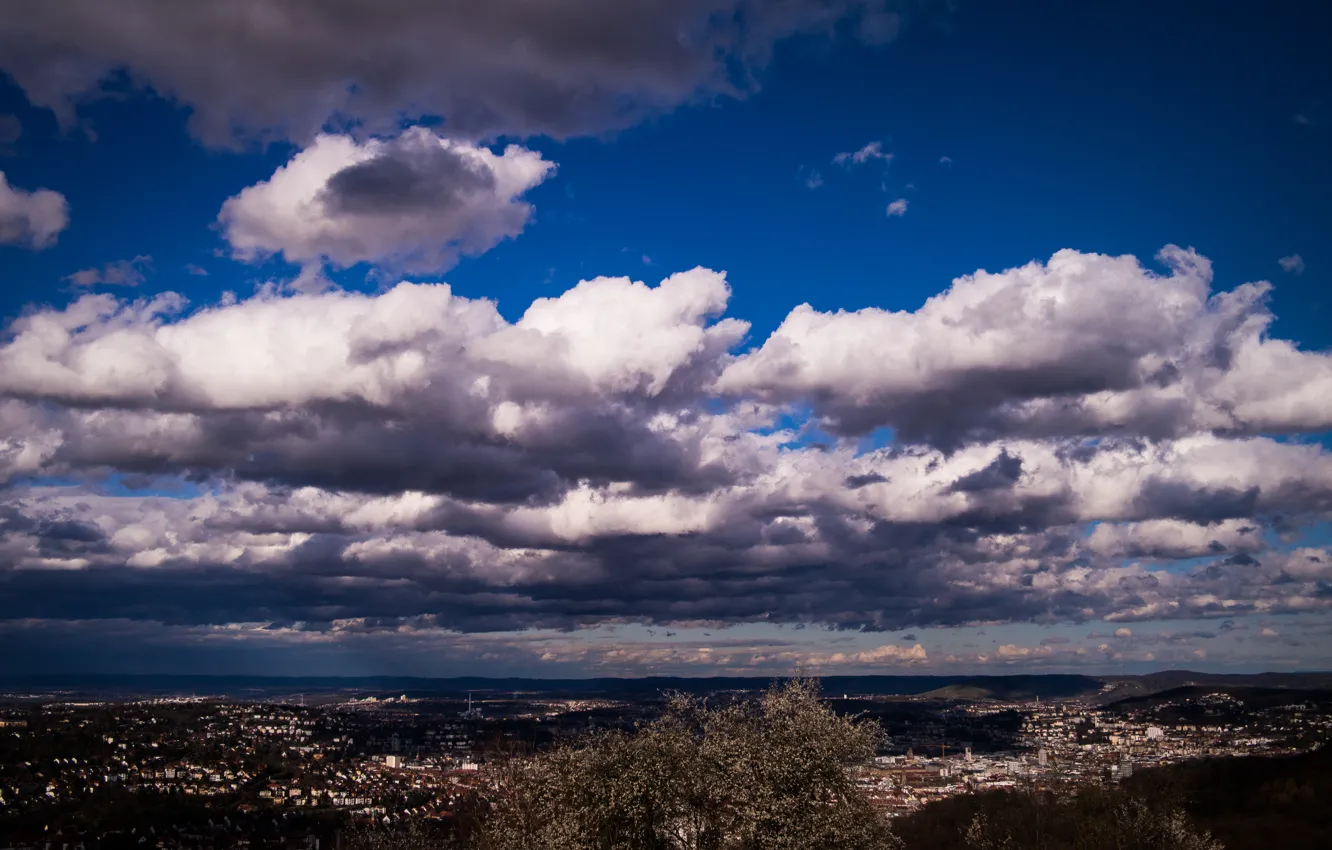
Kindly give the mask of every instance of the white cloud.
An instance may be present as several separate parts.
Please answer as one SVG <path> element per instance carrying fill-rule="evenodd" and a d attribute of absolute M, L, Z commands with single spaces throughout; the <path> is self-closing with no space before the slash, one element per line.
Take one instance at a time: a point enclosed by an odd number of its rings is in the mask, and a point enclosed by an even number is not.
<path fill-rule="evenodd" d="M 42 250 L 55 244 L 58 236 L 69 224 L 68 204 L 63 194 L 47 189 L 28 191 L 9 185 L 4 172 L 0 172 L 0 245 L 18 245 L 36 250 Z"/>
<path fill-rule="evenodd" d="M 908 201 L 902 197 L 891 202 L 887 208 L 886 213 L 889 217 L 902 216 L 907 212 L 908 206 Z"/>
<path fill-rule="evenodd" d="M 1301 256 L 1297 253 L 1288 256 L 1284 256 L 1278 259 L 1278 263 L 1284 271 L 1298 275 L 1302 274 L 1306 267 L 1305 262 Z"/>
<path fill-rule="evenodd" d="M 1132 629 L 1126 627 L 1122 627 L 1115 630 L 1114 635 L 1117 638 L 1129 638 L 1133 636 L 1133 632 Z"/>
<path fill-rule="evenodd" d="M 1159 256 L 1171 271 L 1163 277 L 1142 267 L 1135 258 L 1059 251 L 1048 260 L 999 273 L 980 272 L 962 277 L 915 312 L 890 312 L 874 308 L 823 314 L 804 304 L 794 309 L 763 345 L 729 365 L 717 388 L 779 404 L 808 399 L 830 428 L 855 434 L 888 425 L 908 439 L 954 440 L 974 435 L 1134 433 L 1167 436 L 1206 430 L 1252 433 L 1332 429 L 1332 354 L 1301 351 L 1289 342 L 1268 338 L 1267 284 L 1251 284 L 1210 296 L 1211 263 L 1192 251 L 1169 246 Z"/>
<path fill-rule="evenodd" d="M 1261 525 L 1247 519 L 1230 519 L 1217 522 L 1198 523 L 1169 519 L 1157 519 L 1141 522 L 1117 524 L 1105 523 L 1098 525 L 1086 541 L 1090 550 L 1108 557 L 1194 558 L 1228 552 L 1253 552 L 1264 548 Z"/>
<path fill-rule="evenodd" d="M 237 259 L 252 260 L 276 253 L 298 264 L 328 262 L 342 268 L 366 261 L 419 272 L 440 272 L 455 264 L 459 256 L 479 254 L 524 230 L 533 209 L 520 196 L 546 179 L 555 167 L 537 153 L 512 144 L 499 155 L 486 148 L 441 138 L 419 126 L 390 141 L 374 139 L 361 143 L 348 136 L 322 135 L 267 180 L 248 188 L 225 202 L 217 219 Z"/>
<path fill-rule="evenodd" d="M 939 158 L 939 164 L 943 166 L 951 166 L 954 162 L 952 158 L 946 155 Z"/>
<path fill-rule="evenodd" d="M 846 166 L 864 164 L 873 160 L 879 160 L 888 164 L 893 158 L 893 154 L 882 150 L 882 143 L 878 141 L 871 141 L 858 150 L 851 152 L 843 152 L 836 154 L 833 158 L 833 163 Z"/>
<path fill-rule="evenodd" d="M 749 323 L 729 318 L 708 326 L 706 321 L 723 313 L 731 291 L 722 274 L 701 268 L 673 275 L 654 287 L 622 278 L 600 278 L 582 282 L 559 297 L 536 299 L 513 328 L 486 341 L 477 349 L 481 356 L 521 367 L 530 374 L 539 374 L 558 364 L 586 376 L 602 390 L 617 392 L 641 392 L 653 397 L 664 391 L 670 378 L 691 362 L 714 364 L 747 333 Z"/>
<path fill-rule="evenodd" d="M 1001 659 L 1022 658 L 1028 658 L 1034 656 L 1047 655 L 1052 654 L 1053 650 L 1049 646 L 1035 647 L 1029 647 L 1009 644 L 999 646 L 997 654 Z"/>
<path fill-rule="evenodd" d="M 153 402 L 207 409 L 237 409 L 351 400 L 387 407 L 411 402 L 428 389 L 444 404 L 452 392 L 484 405 L 510 400 L 499 395 L 501 381 L 532 399 L 605 393 L 659 394 L 690 365 L 713 363 L 747 331 L 747 324 L 734 319 L 708 324 L 725 307 L 730 291 L 723 275 L 701 269 L 670 276 L 655 288 L 620 277 L 584 281 L 558 298 L 537 299 L 514 326 L 503 321 L 492 302 L 455 297 L 447 285 L 402 283 L 376 297 L 338 291 L 281 298 L 263 294 L 244 301 L 215 306 L 171 322 L 184 306 L 183 299 L 170 293 L 149 301 L 121 302 L 108 296 L 86 295 L 64 310 L 37 312 L 14 323 L 15 338 L 0 350 L 0 392 L 137 404 Z"/>
<path fill-rule="evenodd" d="M 813 667 L 863 666 L 890 663 L 915 663 L 928 661 L 928 653 L 921 644 L 917 643 L 909 647 L 889 644 L 866 650 L 855 652 L 838 652 L 822 654 L 810 654 L 801 659 L 803 664 Z"/>

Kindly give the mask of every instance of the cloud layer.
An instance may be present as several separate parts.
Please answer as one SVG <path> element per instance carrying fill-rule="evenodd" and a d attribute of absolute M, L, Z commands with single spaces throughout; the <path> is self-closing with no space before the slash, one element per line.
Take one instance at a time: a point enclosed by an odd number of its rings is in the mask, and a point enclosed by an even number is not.
<path fill-rule="evenodd" d="M 798 306 L 772 336 L 743 351 L 748 323 L 725 316 L 730 290 L 724 274 L 699 268 L 651 284 L 601 277 L 534 303 L 512 324 L 489 301 L 460 298 L 445 284 L 401 283 L 378 294 L 274 292 L 192 308 L 174 294 L 133 300 L 88 293 L 64 309 L 35 309 L 10 326 L 0 363 L 0 620 L 149 620 L 191 630 L 247 623 L 449 633 L 619 624 L 817 624 L 871 630 L 991 623 L 1144 622 L 1326 612 L 1332 603 L 1332 551 L 1301 536 L 1332 514 L 1332 456 L 1319 443 L 1274 436 L 1330 430 L 1332 358 L 1267 336 L 1266 283 L 1213 293 L 1210 263 L 1194 252 L 1167 247 L 1160 274 L 1132 259 L 1061 251 L 1045 263 L 963 277 L 916 312 L 820 313 Z M 913 646 L 883 645 L 806 654 L 799 663 L 846 667 L 944 662 Z M 1051 648 L 1013 645 L 983 652 L 987 662 L 1064 658 Z M 886 427 L 895 437 L 866 444 L 862 434 Z M 750 648 L 771 664 L 781 653 Z"/>
<path fill-rule="evenodd" d="M 746 94 L 778 41 L 803 33 L 830 34 L 839 27 L 872 44 L 893 39 L 900 21 L 888 0 L 568 0 L 559 3 L 504 0 L 482 3 L 423 0 L 357 0 L 353 2 L 237 0 L 183 6 L 170 0 L 16 0 L 0 23 L 0 69 L 12 75 L 34 103 L 52 107 L 71 124 L 74 104 L 115 71 L 192 107 L 193 131 L 207 142 L 226 145 L 241 137 L 264 135 L 310 140 L 329 118 L 353 119 L 372 132 L 392 132 L 403 117 L 442 116 L 452 137 L 480 138 L 504 134 L 566 137 L 619 128 L 697 97 Z"/>

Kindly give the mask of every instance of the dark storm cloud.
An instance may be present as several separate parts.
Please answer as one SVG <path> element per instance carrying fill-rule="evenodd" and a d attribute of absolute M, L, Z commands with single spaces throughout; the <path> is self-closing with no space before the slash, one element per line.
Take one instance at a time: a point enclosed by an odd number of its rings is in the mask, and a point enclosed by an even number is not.
<path fill-rule="evenodd" d="M 841 23 L 867 42 L 884 42 L 896 35 L 897 19 L 886 0 L 493 0 L 479 3 L 466 0 L 296 0 L 279 4 L 256 0 L 180 4 L 171 0 L 14 0 L 0 22 L 0 68 L 14 76 L 34 103 L 53 107 L 71 124 L 74 100 L 95 89 L 108 72 L 123 68 L 131 79 L 191 106 L 193 130 L 207 142 L 225 145 L 244 135 L 310 136 L 331 117 L 350 118 L 376 133 L 395 128 L 401 117 L 441 116 L 450 135 L 532 135 L 575 136 L 628 126 L 643 117 L 706 94 L 742 95 L 756 87 L 755 78 L 778 41 L 799 33 L 830 33 Z"/>
<path fill-rule="evenodd" d="M 128 433 L 119 425 L 148 423 L 132 413 L 106 417 L 76 417 L 63 423 L 66 441 L 51 459 L 72 468 L 113 468 L 140 473 L 166 474 L 186 472 L 205 478 L 220 474 L 287 485 L 388 494 L 408 489 L 443 493 L 490 503 L 554 500 L 576 482 L 631 481 L 647 491 L 674 489 L 695 493 L 735 481 L 735 473 L 719 465 L 700 462 L 698 447 L 647 428 L 642 410 L 574 411 L 548 421 L 520 444 L 432 419 L 388 418 L 381 413 L 336 408 L 317 412 L 290 412 L 279 417 L 258 413 L 193 414 L 183 418 L 189 426 L 146 447 L 131 429 Z"/>
<path fill-rule="evenodd" d="M 819 535 L 775 544 L 767 529 L 789 522 L 733 510 L 715 529 L 690 535 L 606 534 L 558 543 L 517 536 L 494 518 L 474 517 L 471 531 L 448 510 L 424 505 L 413 515 L 403 513 L 412 502 L 329 498 L 315 493 L 272 491 L 248 487 L 204 509 L 188 500 L 152 499 L 136 505 L 111 497 L 73 507 L 41 497 L 22 511 L 5 513 L 13 544 L 35 536 L 28 568 L 0 571 L 0 619 L 149 619 L 185 627 L 240 622 L 318 622 L 369 617 L 390 625 L 421 616 L 440 627 L 461 631 L 497 631 L 527 628 L 575 628 L 607 621 L 821 623 L 838 628 L 875 631 L 996 621 L 1060 622 L 1102 617 L 1130 621 L 1160 616 L 1197 617 L 1281 609 L 1292 597 L 1312 597 L 1324 566 L 1271 552 L 1249 565 L 1223 558 L 1187 574 L 1149 573 L 1102 564 L 1089 576 L 1082 553 L 1045 542 L 1058 531 L 1027 535 L 1008 553 L 974 534 L 881 525 L 868 532 L 826 516 Z M 91 518 L 123 529 L 116 536 L 137 544 L 106 546 L 104 534 L 91 532 Z M 74 572 L 47 559 L 77 555 L 98 566 Z M 172 528 L 165 550 L 145 540 L 150 528 Z M 61 540 L 90 544 L 62 551 Z M 1042 551 L 1038 572 L 1029 559 Z M 1224 608 L 1207 599 L 1231 599 Z M 131 563 L 157 551 L 151 562 Z"/>
<path fill-rule="evenodd" d="M 1139 498 L 1138 509 L 1143 517 L 1170 517 L 1198 523 L 1206 523 L 1235 518 L 1248 518 L 1254 516 L 1262 489 L 1256 486 L 1241 489 L 1231 487 L 1213 488 L 1195 488 L 1181 482 L 1153 478 L 1144 485 Z"/>
<path fill-rule="evenodd" d="M 59 512 L 42 516 L 27 516 L 14 505 L 0 505 L 0 534 L 10 541 L 21 535 L 31 540 L 40 557 L 74 558 L 86 555 L 104 555 L 112 552 L 102 530 L 92 523 L 77 518 L 70 512 Z"/>
<path fill-rule="evenodd" d="M 332 175 L 319 198 L 334 214 L 377 215 L 424 210 L 435 211 L 462 203 L 465 196 L 478 192 L 491 192 L 495 187 L 494 173 L 478 166 L 472 158 L 414 135 L 396 139 L 372 158 L 346 167 Z"/>
<path fill-rule="evenodd" d="M 70 519 L 55 519 L 41 522 L 35 530 L 39 541 L 40 550 L 43 555 L 67 557 L 87 553 L 105 551 L 107 542 L 102 531 L 92 524 Z"/>
<path fill-rule="evenodd" d="M 309 269 L 325 263 L 344 268 L 371 262 L 382 272 L 440 273 L 452 267 L 461 256 L 476 256 L 523 232 L 533 212 L 523 195 L 549 177 L 556 165 L 532 151 L 512 143 L 500 151 L 443 137 L 421 125 L 400 130 L 393 138 L 357 139 L 347 134 L 320 133 L 269 178 L 244 189 L 223 203 L 216 221 L 236 260 L 259 261 L 275 254 Z"/>
<path fill-rule="evenodd" d="M 876 473 L 867 473 L 867 474 L 848 476 L 845 481 L 845 486 L 851 489 L 856 489 L 867 485 L 877 483 L 882 483 L 888 480 L 881 475 Z"/>
<path fill-rule="evenodd" d="M 1012 487 L 1022 475 L 1022 458 L 1008 454 L 1007 450 L 1002 450 L 993 462 L 981 470 L 964 476 L 953 483 L 950 488 L 955 492 L 981 492 Z"/>
<path fill-rule="evenodd" d="M 1052 364 L 1037 375 L 1023 369 L 998 365 L 958 377 L 954 385 L 938 389 L 919 399 L 885 400 L 879 409 L 869 409 L 853 404 L 827 406 L 828 425 L 841 434 L 862 434 L 891 421 L 903 440 L 932 441 L 948 447 L 970 440 L 986 440 L 1024 431 L 1014 427 L 1014 412 L 1005 406 L 1016 399 L 1055 398 L 1055 406 L 1042 417 L 1050 424 L 1038 423 L 1036 427 L 1048 429 L 1048 434 L 1078 434 L 1085 429 L 1071 426 L 1080 419 L 1078 397 L 1094 393 L 1131 388 L 1137 383 L 1130 364 L 1100 357 L 1093 360 Z"/>

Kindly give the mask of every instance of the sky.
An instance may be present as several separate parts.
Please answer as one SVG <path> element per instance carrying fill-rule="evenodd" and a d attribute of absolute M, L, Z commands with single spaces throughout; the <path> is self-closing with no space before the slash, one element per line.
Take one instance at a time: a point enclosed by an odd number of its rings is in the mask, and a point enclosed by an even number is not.
<path fill-rule="evenodd" d="M 179 4 L 165 0 L 8 0 L 0 29 L 0 523 L 0 672 L 586 676 L 1326 670 L 1332 663 L 1332 49 L 1332 12 L 1316 2 L 1087 4 L 1030 0 L 497 0 L 484 4 L 370 0 Z"/>

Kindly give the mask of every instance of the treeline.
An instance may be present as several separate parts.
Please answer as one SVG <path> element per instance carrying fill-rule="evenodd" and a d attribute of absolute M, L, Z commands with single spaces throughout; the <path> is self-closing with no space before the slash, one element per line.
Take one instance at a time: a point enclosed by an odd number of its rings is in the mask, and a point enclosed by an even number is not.
<path fill-rule="evenodd" d="M 1172 801 L 1232 850 L 1307 850 L 1332 848 L 1332 748 L 1326 747 L 1299 755 L 1272 757 L 1240 757 L 1200 760 L 1141 772 L 1126 784 L 1129 790 L 1145 798 Z"/>
<path fill-rule="evenodd" d="M 1125 850 L 1233 850 L 1185 812 L 1168 801 L 1145 797 L 1127 790 L 1091 788 L 1073 794 L 1003 790 L 956 797 L 937 802 L 894 822 L 895 831 L 908 850 Z"/>

